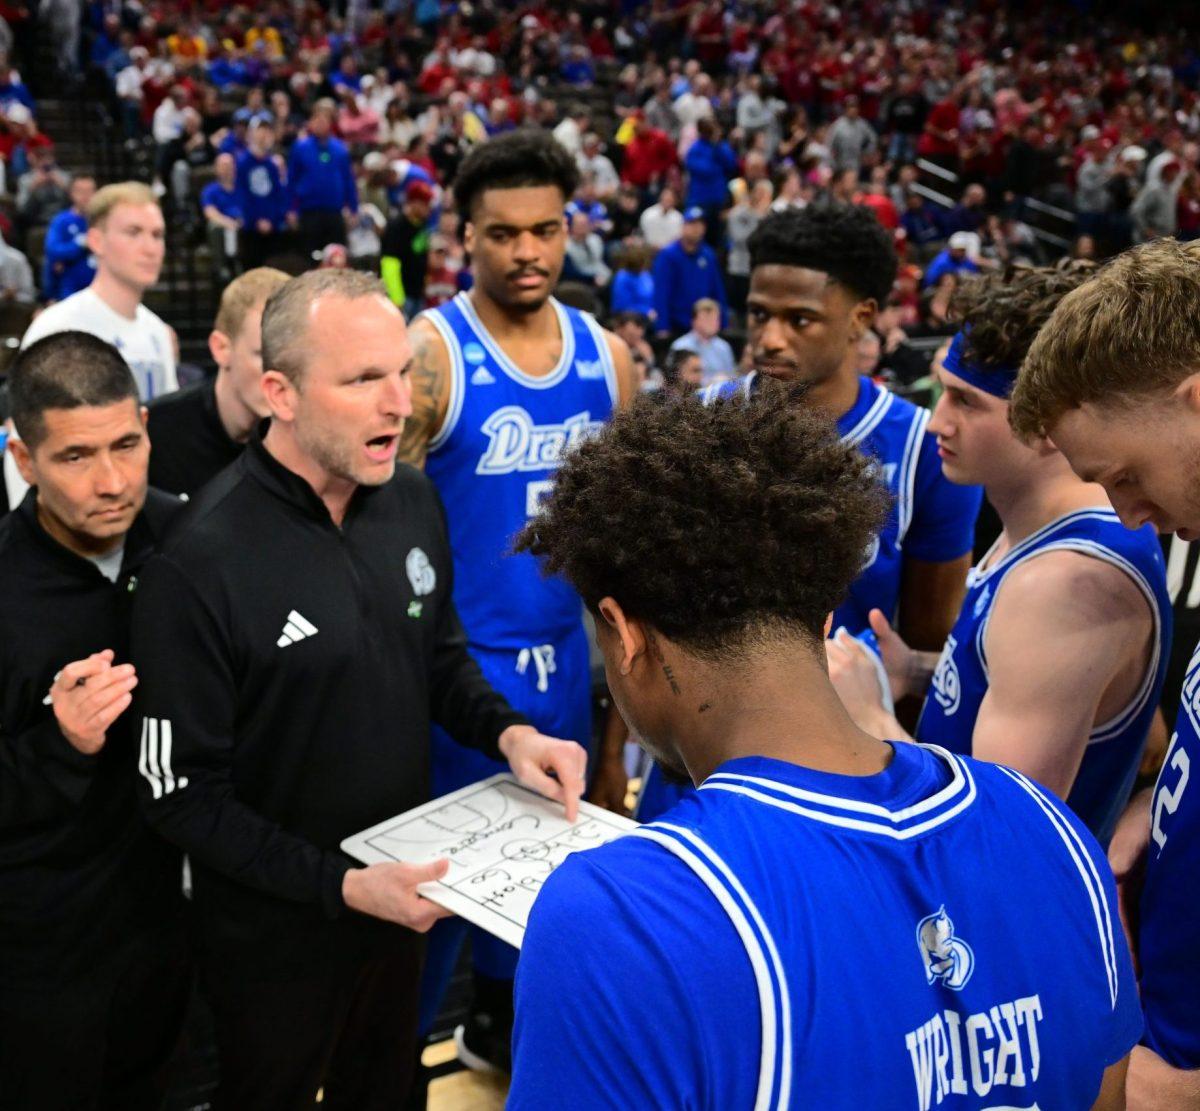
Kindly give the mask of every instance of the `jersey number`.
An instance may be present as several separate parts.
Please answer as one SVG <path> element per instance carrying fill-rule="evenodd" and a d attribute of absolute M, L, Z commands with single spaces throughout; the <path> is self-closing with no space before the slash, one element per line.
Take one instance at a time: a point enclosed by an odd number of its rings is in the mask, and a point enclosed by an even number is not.
<path fill-rule="evenodd" d="M 543 499 L 553 487 L 553 480 L 541 480 L 527 483 L 526 502 L 526 512 L 527 518 L 532 518 L 541 512 Z"/>
<path fill-rule="evenodd" d="M 1187 752 L 1178 745 L 1178 733 L 1172 739 L 1154 801 L 1153 813 L 1152 836 L 1160 851 L 1165 845 L 1167 834 L 1161 826 L 1164 815 L 1174 814 L 1178 807 L 1188 782 L 1190 771 L 1190 759 Z M 1172 790 L 1164 781 L 1169 769 L 1178 770 L 1179 777 Z"/>

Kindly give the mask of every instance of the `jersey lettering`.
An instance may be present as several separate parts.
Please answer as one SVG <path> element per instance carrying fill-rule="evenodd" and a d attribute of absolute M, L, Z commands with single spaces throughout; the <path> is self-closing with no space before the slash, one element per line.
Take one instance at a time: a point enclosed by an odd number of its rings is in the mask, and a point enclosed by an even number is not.
<path fill-rule="evenodd" d="M 492 414 L 482 425 L 482 431 L 490 438 L 487 447 L 476 467 L 476 475 L 501 475 L 515 472 L 539 471 L 558 467 L 566 453 L 585 439 L 598 433 L 603 426 L 602 422 L 591 420 L 588 410 L 581 412 L 558 424 L 536 425 L 526 410 L 518 406 L 506 406 Z"/>
<path fill-rule="evenodd" d="M 961 701 L 961 687 L 960 678 L 954 655 L 958 643 L 952 634 L 947 640 L 932 679 L 931 693 L 946 716 L 952 716 L 957 710 Z"/>
<path fill-rule="evenodd" d="M 992 1006 L 986 1011 L 965 1015 L 950 1009 L 938 1013 L 904 1037 L 912 1065 L 919 1109 L 928 1111 L 953 1095 L 967 1095 L 970 1090 L 983 1099 L 997 1086 L 1024 1088 L 1038 1081 L 1041 1063 L 1038 1023 L 1044 1018 L 1039 994 Z"/>

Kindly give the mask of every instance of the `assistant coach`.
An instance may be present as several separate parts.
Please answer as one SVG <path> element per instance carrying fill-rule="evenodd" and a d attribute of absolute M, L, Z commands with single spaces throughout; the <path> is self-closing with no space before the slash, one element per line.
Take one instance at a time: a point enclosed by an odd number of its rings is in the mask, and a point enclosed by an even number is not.
<path fill-rule="evenodd" d="M 579 745 L 540 736 L 486 683 L 470 656 L 452 601 L 452 564 L 442 509 L 430 481 L 394 458 L 411 402 L 407 369 L 411 354 L 404 320 L 376 279 L 353 271 L 322 270 L 293 279 L 269 298 L 263 315 L 263 389 L 273 417 L 267 433 L 204 489 L 140 580 L 134 614 L 133 658 L 139 673 L 140 793 L 150 823 L 191 855 L 203 987 L 215 1013 L 221 1072 L 219 1108 L 309 1108 L 322 1085 L 327 1105 L 368 1109 L 400 1106 L 407 1092 L 413 1056 L 422 932 L 444 912 L 416 894 L 416 884 L 441 876 L 444 865 L 357 867 L 337 849 L 343 837 L 428 799 L 430 721 L 465 743 L 507 760 L 522 781 L 574 807 L 582 786 L 585 756 Z"/>

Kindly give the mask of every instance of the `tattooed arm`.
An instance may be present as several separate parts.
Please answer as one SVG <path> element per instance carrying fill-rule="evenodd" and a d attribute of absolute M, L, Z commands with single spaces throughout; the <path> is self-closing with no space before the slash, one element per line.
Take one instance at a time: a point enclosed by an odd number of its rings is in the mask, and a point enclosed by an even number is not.
<path fill-rule="evenodd" d="M 423 469 L 429 443 L 441 427 L 448 411 L 450 374 L 448 354 L 441 338 L 432 324 L 419 319 L 411 325 L 409 335 L 414 349 L 409 371 L 412 387 L 413 414 L 406 420 L 398 452 L 398 459 Z"/>

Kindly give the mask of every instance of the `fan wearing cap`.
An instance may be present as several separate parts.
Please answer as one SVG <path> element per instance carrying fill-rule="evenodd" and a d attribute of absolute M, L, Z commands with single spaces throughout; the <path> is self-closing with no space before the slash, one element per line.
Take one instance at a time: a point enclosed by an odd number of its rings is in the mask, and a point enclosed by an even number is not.
<path fill-rule="evenodd" d="M 1171 609 L 1161 551 L 1153 529 L 1126 530 L 1099 485 L 1081 481 L 1049 439 L 1023 444 L 1008 425 L 1009 398 L 1032 340 L 1061 299 L 1092 275 L 1091 265 L 1076 263 L 993 275 L 964 288 L 956 306 L 965 322 L 937 374 L 944 389 L 930 423 L 946 475 L 952 482 L 982 485 L 1003 526 L 999 539 L 968 576 L 966 599 L 941 654 L 911 650 L 878 608 L 869 616 L 892 698 L 928 692 L 915 739 L 1014 768 L 1053 791 L 1068 804 L 1101 843 L 1106 845 L 1129 795 L 1163 683 L 1170 645 Z M 831 674 L 848 710 L 864 730 L 878 737 L 903 737 L 895 717 L 884 709 L 879 672 L 860 643 L 841 633 L 828 646 Z"/>
<path fill-rule="evenodd" d="M 680 239 L 659 251 L 653 264 L 656 310 L 656 329 L 660 335 L 681 335 L 691 328 L 693 308 L 697 302 L 708 297 L 720 306 L 721 326 L 728 326 L 728 305 L 726 292 L 716 253 L 705 241 L 707 227 L 704 210 L 697 205 L 685 209 Z"/>
<path fill-rule="evenodd" d="M 945 273 L 971 274 L 980 272 L 980 266 L 977 260 L 979 241 L 978 237 L 970 232 L 960 231 L 951 235 L 945 248 L 933 259 L 925 272 L 923 283 L 926 287 L 933 287 Z"/>
<path fill-rule="evenodd" d="M 430 232 L 430 218 L 435 197 L 434 189 L 425 181 L 411 180 L 405 188 L 404 201 L 398 214 L 389 221 L 383 233 L 381 255 L 381 275 L 390 298 L 404 313 L 406 320 L 411 320 L 424 306 Z"/>

